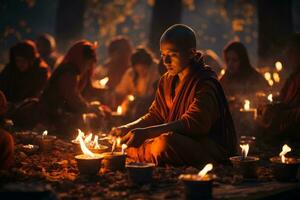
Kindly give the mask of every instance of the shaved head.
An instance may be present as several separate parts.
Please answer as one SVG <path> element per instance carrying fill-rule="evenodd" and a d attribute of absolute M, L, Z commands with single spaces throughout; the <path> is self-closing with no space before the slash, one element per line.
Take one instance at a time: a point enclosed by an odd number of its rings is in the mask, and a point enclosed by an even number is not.
<path fill-rule="evenodd" d="M 166 42 L 174 44 L 178 49 L 180 51 L 184 51 L 197 48 L 196 47 L 196 36 L 194 30 L 187 26 L 182 24 L 175 24 L 167 29 L 163 34 L 161 37 L 160 42 L 161 43 L 162 43 Z"/>

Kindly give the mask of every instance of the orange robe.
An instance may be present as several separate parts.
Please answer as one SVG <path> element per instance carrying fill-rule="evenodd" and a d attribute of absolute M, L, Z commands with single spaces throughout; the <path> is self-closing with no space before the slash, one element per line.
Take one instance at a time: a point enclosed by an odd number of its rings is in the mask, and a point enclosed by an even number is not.
<path fill-rule="evenodd" d="M 214 73 L 208 67 L 202 67 L 196 71 L 193 71 L 185 78 L 174 96 L 173 86 L 177 76 L 172 76 L 167 73 L 160 79 L 155 99 L 150 108 L 148 113 L 143 118 L 145 124 L 150 125 L 155 125 L 179 120 L 181 124 L 181 129 L 174 133 L 163 134 L 157 138 L 146 140 L 143 145 L 138 148 L 129 148 L 127 152 L 129 157 L 135 160 L 147 162 L 153 162 L 159 165 L 163 164 L 182 165 L 193 165 L 202 164 L 206 162 L 221 162 L 227 159 L 229 155 L 233 155 L 236 151 L 236 146 L 237 140 L 232 119 L 223 90 Z"/>

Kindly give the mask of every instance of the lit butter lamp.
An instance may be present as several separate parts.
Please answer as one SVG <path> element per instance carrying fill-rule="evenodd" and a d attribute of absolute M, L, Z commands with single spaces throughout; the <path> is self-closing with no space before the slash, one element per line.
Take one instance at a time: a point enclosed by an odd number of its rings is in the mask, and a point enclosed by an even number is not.
<path fill-rule="evenodd" d="M 122 150 L 118 152 L 116 151 L 115 151 L 117 146 L 118 147 L 120 146 L 121 138 L 119 137 L 117 138 L 113 138 L 113 142 L 111 152 L 106 152 L 101 154 L 104 158 L 102 162 L 103 171 L 104 173 L 108 171 L 116 171 L 120 170 L 120 171 L 125 169 L 125 165 L 126 157 L 125 148 L 126 150 L 127 146 L 126 144 L 122 144 L 121 148 Z"/>
<path fill-rule="evenodd" d="M 127 164 L 126 167 L 128 174 L 129 181 L 134 184 L 148 184 L 152 182 L 153 180 L 153 170 L 155 166 L 155 164 L 153 163 L 147 163 L 134 162 Z"/>
<path fill-rule="evenodd" d="M 243 113 L 248 116 L 249 115 L 250 117 L 248 118 L 256 120 L 257 116 L 257 109 L 255 108 L 251 108 L 250 106 L 250 102 L 251 104 L 250 100 L 246 99 L 244 102 L 244 104 L 243 108 L 240 109 L 240 112 Z"/>
<path fill-rule="evenodd" d="M 270 160 L 272 164 L 273 172 L 276 179 L 280 181 L 288 181 L 295 180 L 297 175 L 297 173 L 300 161 L 299 159 L 291 157 L 285 157 L 286 154 L 292 150 L 286 143 L 284 146 L 283 144 L 282 150 L 278 156 L 270 158 Z"/>
<path fill-rule="evenodd" d="M 80 150 L 78 147 L 80 147 L 80 138 L 82 138 L 85 144 L 89 149 L 90 150 L 94 153 L 100 153 L 105 152 L 108 148 L 108 147 L 104 145 L 100 145 L 98 142 L 98 135 L 96 135 L 94 136 L 94 140 L 92 140 L 93 136 L 93 135 L 91 132 L 89 135 L 85 136 L 84 132 L 83 132 L 79 129 L 78 128 L 78 133 L 77 137 L 73 140 L 71 142 L 76 145 L 76 147 Z"/>
<path fill-rule="evenodd" d="M 179 176 L 179 180 L 183 181 L 185 188 L 186 194 L 185 192 L 186 198 L 187 199 L 212 199 L 212 184 L 213 180 L 211 175 L 207 174 L 207 172 L 211 171 L 213 168 L 213 164 L 209 163 L 197 174 L 183 174 Z"/>
<path fill-rule="evenodd" d="M 249 148 L 249 144 L 241 144 L 240 146 L 242 150 L 242 156 L 238 156 L 230 157 L 230 160 L 233 165 L 233 167 L 239 171 L 243 176 L 246 179 L 256 178 L 257 176 L 257 175 L 256 171 L 259 160 L 259 158 L 254 156 L 248 156 Z"/>
<path fill-rule="evenodd" d="M 100 154 L 97 154 L 90 151 L 86 146 L 84 142 L 82 137 L 79 137 L 80 146 L 83 153 L 84 154 L 76 155 L 75 157 L 80 174 L 89 175 L 97 175 L 101 167 L 101 161 L 103 158 L 104 157 Z"/>
<path fill-rule="evenodd" d="M 28 144 L 26 145 L 21 145 L 21 150 L 27 154 L 27 155 L 31 155 L 37 152 L 39 148 L 39 146 L 37 145 Z"/>
<path fill-rule="evenodd" d="M 54 143 L 57 138 L 55 137 L 57 136 L 49 135 L 48 136 L 48 131 L 46 130 L 41 134 L 43 135 L 39 135 L 35 138 L 37 138 L 37 142 L 41 151 L 47 152 L 53 149 Z"/>

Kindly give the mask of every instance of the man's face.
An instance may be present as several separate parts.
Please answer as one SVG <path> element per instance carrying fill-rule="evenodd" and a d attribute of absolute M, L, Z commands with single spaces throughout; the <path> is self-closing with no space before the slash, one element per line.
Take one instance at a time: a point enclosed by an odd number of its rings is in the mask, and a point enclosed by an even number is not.
<path fill-rule="evenodd" d="M 15 62 L 17 67 L 19 70 L 19 71 L 23 72 L 27 70 L 28 69 L 30 64 L 28 60 L 23 57 L 17 56 L 15 58 Z"/>
<path fill-rule="evenodd" d="M 173 44 L 169 42 L 161 42 L 160 47 L 161 55 L 163 62 L 166 67 L 169 74 L 174 76 L 175 75 L 176 75 L 185 69 L 189 64 L 189 59 L 188 52 L 182 53 L 183 52 L 179 52 L 178 48 Z"/>

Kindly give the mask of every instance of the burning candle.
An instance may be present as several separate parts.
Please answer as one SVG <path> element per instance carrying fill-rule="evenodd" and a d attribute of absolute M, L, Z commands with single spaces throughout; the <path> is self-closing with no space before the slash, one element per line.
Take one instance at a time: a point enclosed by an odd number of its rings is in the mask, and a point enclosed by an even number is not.
<path fill-rule="evenodd" d="M 56 141 L 56 136 L 48 135 L 48 131 L 46 130 L 41 134 L 43 135 L 38 135 L 37 138 L 38 143 L 41 150 L 42 151 L 50 151 L 53 147 L 55 139 Z"/>
<path fill-rule="evenodd" d="M 109 79 L 109 77 L 106 77 L 104 78 L 100 80 L 99 79 L 99 84 L 100 88 L 104 88 L 102 89 L 106 88 L 106 84 L 108 83 Z"/>
<path fill-rule="evenodd" d="M 282 70 L 283 68 L 283 66 L 281 62 L 279 61 L 278 61 L 275 63 L 275 67 L 278 72 Z"/>
<path fill-rule="evenodd" d="M 90 151 L 86 146 L 82 137 L 79 137 L 80 146 L 83 153 L 84 154 L 76 155 L 75 157 L 80 174 L 86 174 L 91 175 L 98 174 L 98 172 L 101 166 L 101 161 L 103 158 L 104 157 L 100 154 L 97 154 Z"/>
<path fill-rule="evenodd" d="M 183 174 L 179 176 L 179 179 L 184 183 L 186 191 L 186 199 L 212 199 L 212 177 L 207 174 L 207 173 L 213 169 L 213 164 L 209 163 L 197 174 Z"/>
<path fill-rule="evenodd" d="M 240 112 L 243 113 L 247 114 L 248 115 L 247 113 L 251 113 L 250 114 L 254 120 L 257 118 L 257 109 L 253 108 L 251 108 L 250 103 L 251 103 L 250 100 L 246 99 L 245 99 L 243 108 L 240 109 Z"/>
<path fill-rule="evenodd" d="M 248 144 L 242 144 L 240 145 L 242 152 L 242 156 L 238 156 L 230 157 L 230 161 L 232 162 L 234 168 L 235 168 L 242 174 L 244 178 L 255 178 L 257 175 L 256 171 L 259 158 L 254 156 L 248 156 L 249 148 L 250 145 Z"/>
<path fill-rule="evenodd" d="M 271 94 L 270 93 L 267 97 L 267 99 L 270 100 L 268 101 L 272 103 L 273 101 L 273 95 Z"/>
<path fill-rule="evenodd" d="M 300 163 L 299 159 L 298 159 L 291 157 L 288 158 L 284 156 L 292 150 L 286 143 L 284 146 L 283 144 L 282 150 L 279 155 L 280 156 L 270 158 L 271 164 L 272 162 L 273 171 L 275 178 L 280 181 L 287 181 L 296 179 L 298 168 L 298 167 Z"/>
<path fill-rule="evenodd" d="M 39 147 L 38 145 L 26 144 L 28 145 L 22 145 L 21 147 L 23 152 L 24 152 L 29 155 L 34 154 L 32 153 L 38 152 L 36 151 L 40 148 Z"/>

